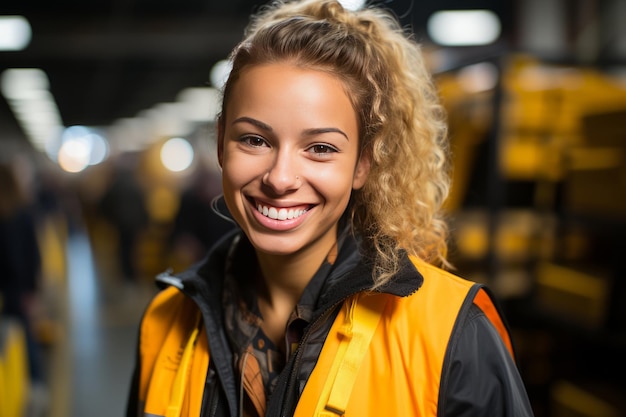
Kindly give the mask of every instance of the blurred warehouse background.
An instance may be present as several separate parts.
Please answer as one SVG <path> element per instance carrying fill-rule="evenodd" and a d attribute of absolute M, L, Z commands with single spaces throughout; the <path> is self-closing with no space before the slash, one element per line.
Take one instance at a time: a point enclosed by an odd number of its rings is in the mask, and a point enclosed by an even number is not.
<path fill-rule="evenodd" d="M 151 279 L 168 268 L 178 271 L 198 259 L 229 224 L 211 212 L 211 200 L 221 192 L 214 147 L 214 122 L 226 55 L 240 39 L 247 19 L 263 2 L 251 0 L 2 0 L 0 7 L 0 262 L 1 304 L 21 310 L 25 321 L 6 314 L 0 317 L 0 417 L 92 417 L 122 415 L 132 368 L 137 327 L 143 309 L 155 290 Z M 489 284 L 500 298 L 514 334 L 519 364 L 537 417 L 626 417 L 626 378 L 617 372 L 626 362 L 626 269 L 623 257 L 626 222 L 626 0 L 383 0 L 422 43 L 448 111 L 455 170 L 453 190 L 447 205 L 452 232 L 450 258 L 460 275 Z"/>

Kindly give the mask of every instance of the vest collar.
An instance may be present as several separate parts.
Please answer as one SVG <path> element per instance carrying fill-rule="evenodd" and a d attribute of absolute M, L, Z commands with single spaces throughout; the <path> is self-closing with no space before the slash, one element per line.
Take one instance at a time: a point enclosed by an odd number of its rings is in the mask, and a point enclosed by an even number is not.
<path fill-rule="evenodd" d="M 337 259 L 320 295 L 318 304 L 321 309 L 344 299 L 353 294 L 370 290 L 374 284 L 372 276 L 373 264 L 361 254 L 361 243 L 351 234 L 346 234 L 343 239 Z M 168 271 L 158 275 L 156 279 L 160 286 L 173 285 L 194 298 L 193 296 L 199 288 L 210 289 L 212 294 L 221 294 L 222 283 L 219 275 L 223 276 L 225 261 L 239 244 L 250 244 L 240 230 L 229 234 L 215 247 L 205 259 L 189 269 L 179 274 L 173 275 Z M 399 270 L 389 282 L 377 288 L 376 292 L 391 294 L 400 297 L 405 297 L 419 290 L 423 283 L 423 277 L 405 253 L 400 258 Z M 214 300 L 222 300 L 218 295 Z"/>

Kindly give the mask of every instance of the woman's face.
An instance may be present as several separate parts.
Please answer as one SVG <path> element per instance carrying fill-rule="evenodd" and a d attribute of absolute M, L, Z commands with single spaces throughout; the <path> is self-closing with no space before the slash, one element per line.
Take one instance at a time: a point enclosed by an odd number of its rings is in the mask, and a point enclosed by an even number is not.
<path fill-rule="evenodd" d="M 325 72 L 299 68 L 285 63 L 277 63 L 250 67 L 243 71 L 232 90 L 225 111 L 225 119 L 219 134 L 219 160 L 223 170 L 223 184 L 225 200 L 232 214 L 257 250 L 265 254 L 280 255 L 305 254 L 311 252 L 327 253 L 336 241 L 337 225 L 349 202 L 351 191 L 363 187 L 369 168 L 369 160 L 359 157 L 358 128 L 357 116 L 339 79 Z"/>

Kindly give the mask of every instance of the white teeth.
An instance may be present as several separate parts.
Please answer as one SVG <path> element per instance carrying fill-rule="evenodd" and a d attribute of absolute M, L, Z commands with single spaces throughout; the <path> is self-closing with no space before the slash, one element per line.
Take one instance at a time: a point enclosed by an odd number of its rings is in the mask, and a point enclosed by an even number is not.
<path fill-rule="evenodd" d="M 269 207 L 258 204 L 256 209 L 265 216 L 275 220 L 282 220 L 293 219 L 299 217 L 304 214 L 307 210 L 298 209 L 298 210 L 282 208 L 278 209 L 274 207 Z"/>

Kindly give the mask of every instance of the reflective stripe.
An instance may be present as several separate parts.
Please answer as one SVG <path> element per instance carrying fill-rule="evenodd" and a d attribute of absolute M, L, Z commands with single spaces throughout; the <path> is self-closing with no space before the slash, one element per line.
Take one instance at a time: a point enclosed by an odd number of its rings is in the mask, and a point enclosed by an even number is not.
<path fill-rule="evenodd" d="M 347 345 L 343 357 L 338 356 L 340 364 L 330 392 L 328 400 L 324 408 L 326 412 L 321 412 L 319 416 L 325 416 L 329 412 L 340 416 L 344 414 L 362 362 L 371 340 L 380 320 L 382 312 L 386 304 L 387 298 L 383 295 L 379 295 L 359 296 L 350 304 L 355 307 L 350 309 L 343 331 L 343 344 Z"/>
<path fill-rule="evenodd" d="M 208 360 L 203 360 L 208 354 L 205 341 L 197 343 L 200 337 L 206 338 L 204 327 L 200 328 L 199 323 L 201 315 L 195 304 L 174 287 L 168 287 L 155 297 L 148 308 L 141 325 L 140 333 L 141 337 L 140 346 L 141 374 L 139 399 L 143 404 L 141 416 L 199 415 L 204 381 L 208 367 Z M 194 354 L 197 346 L 201 346 L 201 354 Z M 189 381 L 192 375 L 194 382 Z M 193 405 L 193 413 L 189 410 Z"/>
<path fill-rule="evenodd" d="M 196 317 L 194 328 L 187 342 L 175 377 L 169 404 L 166 413 L 166 417 L 180 417 L 183 405 L 184 397 L 186 391 L 192 356 L 199 332 L 200 317 L 200 313 L 198 310 Z"/>

